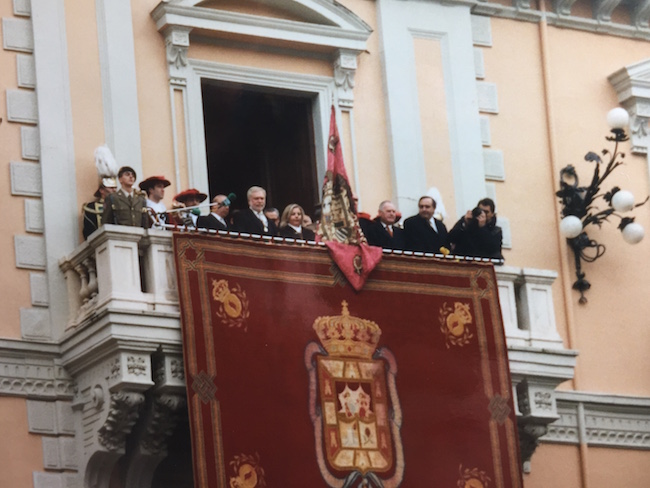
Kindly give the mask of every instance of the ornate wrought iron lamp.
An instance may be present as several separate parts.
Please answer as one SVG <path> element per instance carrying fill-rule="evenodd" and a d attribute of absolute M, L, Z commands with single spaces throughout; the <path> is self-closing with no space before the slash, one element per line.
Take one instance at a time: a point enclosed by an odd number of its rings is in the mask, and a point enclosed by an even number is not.
<path fill-rule="evenodd" d="M 589 186 L 580 186 L 577 173 L 573 165 L 568 165 L 560 171 L 560 190 L 555 194 L 560 198 L 563 219 L 560 224 L 560 232 L 565 237 L 574 254 L 577 281 L 573 285 L 573 289 L 580 291 L 579 303 L 584 304 L 588 302 L 584 294 L 592 285 L 585 279 L 585 273 L 582 269 L 582 262 L 593 262 L 602 256 L 606 250 L 604 245 L 591 238 L 587 233 L 588 226 L 594 225 L 599 227 L 612 216 L 619 219 L 619 227 L 625 241 L 631 244 L 639 243 L 643 239 L 645 232 L 643 227 L 634 221 L 634 217 L 624 216 L 622 214 L 646 203 L 648 198 L 636 205 L 633 194 L 615 186 L 609 191 L 601 194 L 601 186 L 614 170 L 622 164 L 626 154 L 618 150 L 619 143 L 629 140 L 624 128 L 630 120 L 627 111 L 621 108 L 615 108 L 608 113 L 607 120 L 613 135 L 605 138 L 615 144 L 613 152 L 603 149 L 601 153 L 603 157 L 608 157 L 609 161 L 605 164 L 599 155 L 589 151 L 583 159 L 595 165 L 592 178 Z M 599 199 L 607 203 L 607 208 L 601 210 L 595 206 Z"/>

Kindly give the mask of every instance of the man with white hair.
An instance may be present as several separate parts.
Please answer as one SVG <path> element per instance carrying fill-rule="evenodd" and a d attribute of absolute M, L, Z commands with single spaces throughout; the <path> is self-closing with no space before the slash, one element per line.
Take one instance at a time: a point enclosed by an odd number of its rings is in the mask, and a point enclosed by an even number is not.
<path fill-rule="evenodd" d="M 237 213 L 234 218 L 233 226 L 235 231 L 254 234 L 275 236 L 277 233 L 277 227 L 275 223 L 264 215 L 264 209 L 266 205 L 266 190 L 258 186 L 252 186 L 247 193 L 247 198 L 249 207 Z"/>
<path fill-rule="evenodd" d="M 380 203 L 378 210 L 378 215 L 367 228 L 366 235 L 368 244 L 381 247 L 385 249 L 391 249 L 404 250 L 406 244 L 404 230 L 396 226 L 397 218 L 397 210 L 394 204 L 389 200 L 385 200 Z"/>

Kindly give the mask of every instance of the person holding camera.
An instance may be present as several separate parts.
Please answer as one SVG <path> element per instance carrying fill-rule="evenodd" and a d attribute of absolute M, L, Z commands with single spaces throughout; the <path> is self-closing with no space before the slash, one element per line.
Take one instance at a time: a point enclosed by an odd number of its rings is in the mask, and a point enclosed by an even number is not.
<path fill-rule="evenodd" d="M 464 215 L 455 225 L 449 233 L 449 239 L 452 245 L 454 255 L 464 256 L 503 259 L 502 252 L 502 229 L 496 225 L 495 205 L 493 199 L 485 198 L 478 202 L 478 206 Z"/>

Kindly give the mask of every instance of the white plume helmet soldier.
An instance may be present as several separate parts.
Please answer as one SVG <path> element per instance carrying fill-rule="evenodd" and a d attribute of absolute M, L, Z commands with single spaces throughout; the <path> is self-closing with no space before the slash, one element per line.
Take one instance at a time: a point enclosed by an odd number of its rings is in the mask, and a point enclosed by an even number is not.
<path fill-rule="evenodd" d="M 111 193 L 116 190 L 117 182 L 118 165 L 110 150 L 105 144 L 95 149 L 94 154 L 95 164 L 100 178 L 100 182 L 97 189 L 94 194 L 95 200 L 91 202 L 86 203 L 82 206 L 83 226 L 83 236 L 86 239 L 102 225 L 102 217 L 104 206 L 104 199 Z"/>
<path fill-rule="evenodd" d="M 116 186 L 116 180 L 119 168 L 117 163 L 109 147 L 104 144 L 96 148 L 94 152 L 95 164 L 102 183 L 106 186 Z M 103 181 L 110 178 L 113 181 Z"/>

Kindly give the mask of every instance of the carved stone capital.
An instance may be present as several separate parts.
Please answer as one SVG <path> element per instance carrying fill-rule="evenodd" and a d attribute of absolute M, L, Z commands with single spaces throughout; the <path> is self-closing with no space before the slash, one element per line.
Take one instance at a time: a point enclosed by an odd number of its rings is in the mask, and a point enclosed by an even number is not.
<path fill-rule="evenodd" d="M 345 50 L 339 50 L 336 55 L 333 62 L 334 72 L 334 78 L 337 89 L 339 107 L 344 108 L 352 108 L 354 100 L 354 95 L 353 91 L 355 84 L 354 78 L 356 73 L 357 65 L 357 53 Z"/>
<path fill-rule="evenodd" d="M 126 437 L 130 432 L 138 417 L 139 409 L 140 404 L 144 402 L 144 394 L 139 392 L 121 391 L 110 394 L 110 403 L 108 415 L 106 421 L 98 431 L 98 439 L 100 444 L 109 451 L 123 451 Z"/>
<path fill-rule="evenodd" d="M 648 147 L 650 143 L 650 137 L 648 127 L 648 120 L 650 120 L 650 61 L 646 60 L 641 62 L 623 67 L 607 78 L 617 92 L 619 103 L 630 113 L 630 123 L 629 127 L 632 144 L 632 153 L 639 154 L 648 154 Z M 650 1 L 647 6 L 647 16 L 650 16 Z"/>
<path fill-rule="evenodd" d="M 190 44 L 190 36 L 191 28 L 176 26 L 170 26 L 164 32 L 170 84 L 185 86 L 187 77 L 185 72 L 188 65 L 188 51 Z"/>
<path fill-rule="evenodd" d="M 184 365 L 182 356 L 179 351 L 179 354 L 159 353 L 154 354 L 152 358 L 153 366 L 153 376 L 156 387 L 156 391 L 166 391 L 171 390 L 185 392 L 185 378 Z"/>
<path fill-rule="evenodd" d="M 648 124 L 649 119 L 648 116 L 633 113 L 630 117 L 630 122 L 629 126 L 632 143 L 632 152 L 639 154 L 647 154 L 650 143 Z"/>

